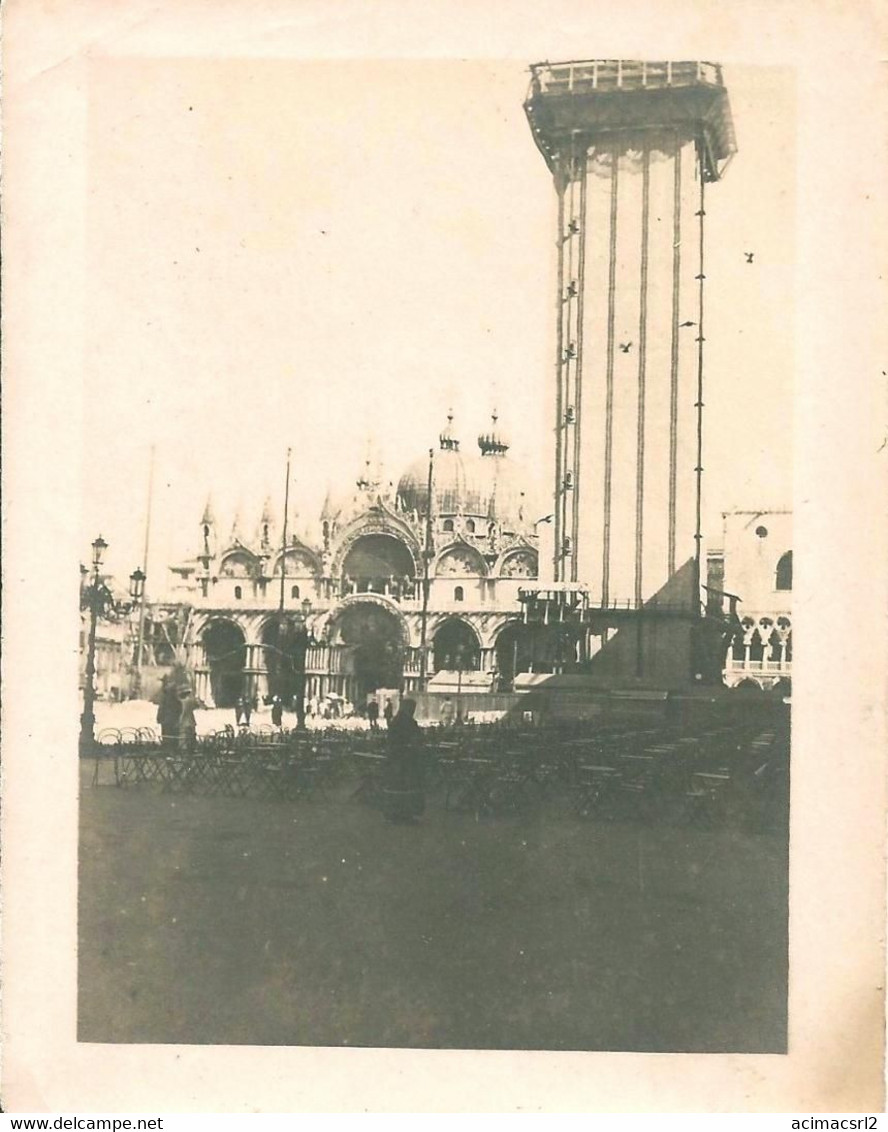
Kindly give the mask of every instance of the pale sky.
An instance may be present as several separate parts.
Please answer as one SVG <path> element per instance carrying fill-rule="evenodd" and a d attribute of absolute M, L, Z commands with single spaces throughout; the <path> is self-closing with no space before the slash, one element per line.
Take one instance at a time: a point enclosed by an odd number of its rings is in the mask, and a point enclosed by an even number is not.
<path fill-rule="evenodd" d="M 435 441 L 450 405 L 464 449 L 471 449 L 494 404 L 544 515 L 550 477 L 554 322 L 554 189 L 524 118 L 527 69 L 513 62 L 305 62 L 100 59 L 90 64 L 88 152 L 85 437 L 82 532 L 84 559 L 97 532 L 111 544 L 107 564 L 122 580 L 141 560 L 150 444 L 157 446 L 148 595 L 160 596 L 169 563 L 194 553 L 202 506 L 210 490 L 224 536 L 238 507 L 250 532 L 269 492 L 281 512 L 286 446 L 294 448 L 292 499 L 303 523 L 317 515 L 328 483 L 342 493 L 353 483 L 371 435 L 392 479 Z M 787 506 L 791 500 L 794 246 L 794 86 L 790 69 L 725 67 L 740 149 L 724 180 L 707 192 L 707 323 L 704 536 L 717 543 L 724 508 Z"/>

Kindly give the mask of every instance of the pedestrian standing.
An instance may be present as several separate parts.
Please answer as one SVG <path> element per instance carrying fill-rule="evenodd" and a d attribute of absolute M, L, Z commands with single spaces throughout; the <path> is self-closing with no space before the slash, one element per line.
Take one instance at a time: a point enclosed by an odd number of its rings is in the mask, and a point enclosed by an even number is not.
<path fill-rule="evenodd" d="M 177 689 L 169 677 L 164 677 L 157 715 L 157 721 L 161 728 L 162 741 L 165 745 L 175 743 L 179 737 L 181 710 L 181 703 Z"/>
<path fill-rule="evenodd" d="M 454 707 L 452 701 L 449 697 L 445 697 L 440 710 L 440 721 L 442 726 L 447 727 L 452 727 L 454 720 Z"/>
<path fill-rule="evenodd" d="M 385 703 L 383 714 L 386 722 L 387 727 L 391 726 L 394 715 L 394 708 L 391 699 L 387 699 Z"/>
<path fill-rule="evenodd" d="M 277 727 L 282 727 L 283 707 L 283 702 L 280 696 L 275 695 L 272 700 L 271 720 L 273 725 Z"/>
<path fill-rule="evenodd" d="M 181 694 L 181 712 L 179 724 L 179 740 L 181 749 L 189 751 L 193 750 L 196 742 L 196 723 L 195 710 L 199 704 L 190 689 L 185 689 Z"/>
<path fill-rule="evenodd" d="M 371 698 L 367 705 L 367 716 L 372 730 L 378 730 L 379 705 L 377 700 Z"/>
<path fill-rule="evenodd" d="M 242 721 L 244 713 L 244 697 L 242 696 L 237 698 L 235 705 L 235 712 L 236 726 L 239 727 Z"/>
<path fill-rule="evenodd" d="M 389 749 L 383 779 L 383 812 L 387 821 L 399 824 L 416 824 L 425 807 L 425 755 L 422 732 L 414 717 L 416 703 L 410 698 L 401 701 L 398 713 L 391 722 L 388 735 Z"/>

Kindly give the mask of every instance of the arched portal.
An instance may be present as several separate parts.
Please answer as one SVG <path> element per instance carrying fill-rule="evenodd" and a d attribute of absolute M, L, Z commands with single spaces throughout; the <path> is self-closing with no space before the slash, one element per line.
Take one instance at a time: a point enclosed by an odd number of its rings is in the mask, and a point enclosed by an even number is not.
<path fill-rule="evenodd" d="M 513 690 L 516 673 L 530 671 L 533 657 L 531 637 L 527 627 L 521 621 L 510 621 L 500 632 L 496 641 L 496 667 L 499 678 L 499 689 L 503 691 Z"/>
<path fill-rule="evenodd" d="M 333 643 L 350 647 L 353 651 L 352 656 L 358 697 L 360 701 L 378 689 L 400 689 L 403 675 L 403 651 L 404 645 L 401 624 L 394 613 L 369 599 L 348 604 L 338 615 L 333 625 Z"/>
<path fill-rule="evenodd" d="M 308 644 L 308 634 L 303 620 L 297 616 L 284 614 L 270 617 L 263 626 L 260 634 L 262 651 L 267 672 L 269 696 L 279 696 L 287 708 L 304 693 L 305 675 L 305 661 Z"/>
<path fill-rule="evenodd" d="M 476 670 L 480 668 L 480 647 L 476 636 L 470 627 L 463 621 L 453 618 L 444 622 L 434 635 L 433 646 L 433 655 L 435 671 Z"/>
<path fill-rule="evenodd" d="M 390 535 L 374 533 L 358 537 L 348 551 L 343 561 L 342 570 L 344 592 L 399 593 L 402 586 L 414 578 L 415 570 L 413 558 L 408 548 L 397 538 Z"/>
<path fill-rule="evenodd" d="M 201 638 L 205 649 L 210 672 L 210 681 L 213 700 L 217 707 L 232 707 L 245 689 L 244 672 L 246 657 L 245 637 L 241 629 L 231 621 L 210 621 L 205 628 Z"/>

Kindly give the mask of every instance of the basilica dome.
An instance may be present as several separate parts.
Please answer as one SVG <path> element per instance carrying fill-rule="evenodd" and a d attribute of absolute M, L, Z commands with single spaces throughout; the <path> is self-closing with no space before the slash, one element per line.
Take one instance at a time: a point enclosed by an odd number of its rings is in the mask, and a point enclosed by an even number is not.
<path fill-rule="evenodd" d="M 493 428 L 478 438 L 479 454 L 463 454 L 452 428 L 453 417 L 449 414 L 447 426 L 440 435 L 440 446 L 434 457 L 433 476 L 434 514 L 443 517 L 463 516 L 488 522 L 494 521 L 507 531 L 517 531 L 523 528 L 523 494 L 518 480 L 519 471 L 507 455 L 508 445 L 497 431 L 495 414 L 493 420 Z M 398 483 L 397 496 L 401 508 L 424 516 L 427 512 L 429 464 L 428 455 L 417 459 L 405 471 Z"/>

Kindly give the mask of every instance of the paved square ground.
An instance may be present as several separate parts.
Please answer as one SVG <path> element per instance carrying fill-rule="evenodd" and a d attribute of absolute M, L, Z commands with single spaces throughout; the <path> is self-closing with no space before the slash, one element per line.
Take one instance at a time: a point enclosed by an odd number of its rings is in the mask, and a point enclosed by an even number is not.
<path fill-rule="evenodd" d="M 81 792 L 79 1038 L 95 1042 L 210 1043 L 656 1051 L 783 1052 L 786 1027 L 787 844 L 783 836 L 578 819 L 559 806 L 546 804 L 533 818 L 485 818 L 445 811 L 440 797 L 432 797 L 422 826 L 387 826 L 376 811 L 348 799 L 349 786 L 329 800 L 282 802 L 167 794 L 148 788 L 91 787 L 92 763 L 83 763 Z"/>

